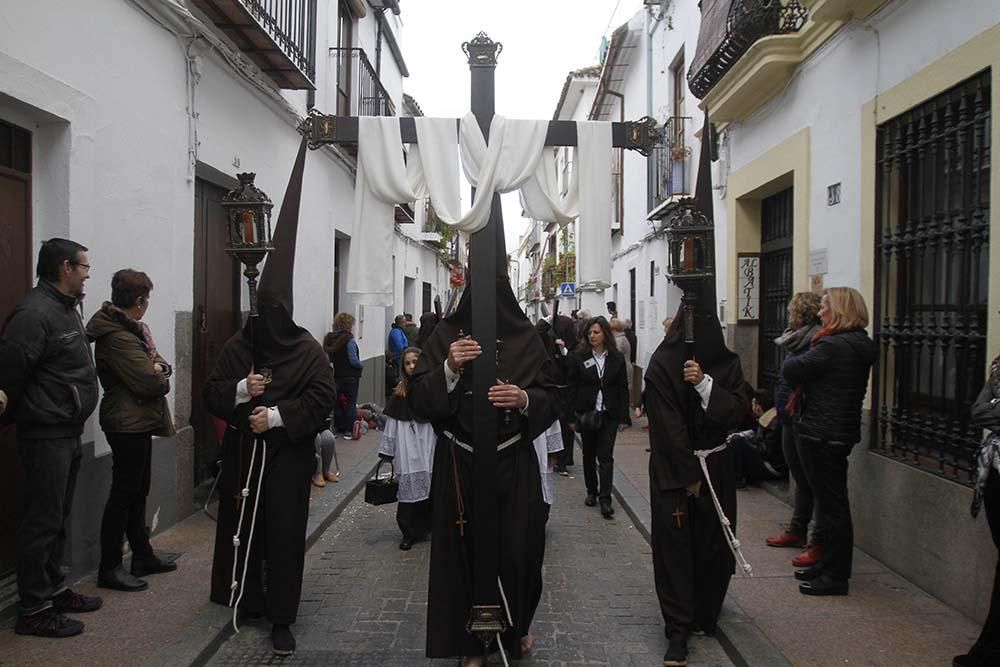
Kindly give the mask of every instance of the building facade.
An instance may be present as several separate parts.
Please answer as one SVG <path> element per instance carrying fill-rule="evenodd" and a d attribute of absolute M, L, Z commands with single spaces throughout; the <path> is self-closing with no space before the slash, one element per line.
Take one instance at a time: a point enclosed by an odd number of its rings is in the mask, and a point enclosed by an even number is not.
<path fill-rule="evenodd" d="M 719 133 L 715 214 L 720 297 L 727 298 L 726 323 L 731 345 L 740 353 L 748 380 L 761 387 L 772 384 L 782 361 L 771 341 L 786 325 L 785 305 L 794 292 L 846 285 L 861 290 L 870 309 L 871 331 L 880 349 L 866 401 L 864 438 L 851 455 L 850 489 L 857 545 L 944 601 L 977 620 L 986 617 L 994 551 L 985 522 L 969 518 L 974 453 L 982 434 L 968 426 L 969 407 L 982 385 L 998 342 L 996 255 L 988 239 L 1000 219 L 990 206 L 1000 192 L 995 152 L 990 151 L 1000 133 L 990 114 L 998 102 L 1000 6 L 987 0 L 946 3 L 923 0 L 824 0 L 774 3 L 704 0 L 698 47 L 688 71 L 689 90 L 701 100 Z"/>
<path fill-rule="evenodd" d="M 32 284 L 39 242 L 59 235 L 88 245 L 93 267 L 83 314 L 88 319 L 110 295 L 110 277 L 118 268 L 131 267 L 147 272 L 155 284 L 153 306 L 146 317 L 162 352 L 177 368 L 169 401 L 179 434 L 155 442 L 148 524 L 155 533 L 193 512 L 196 487 L 211 482 L 216 443 L 201 400 L 202 386 L 224 341 L 238 329 L 246 303 L 244 280 L 225 250 L 225 227 L 219 199 L 236 184 L 235 173 L 251 170 L 278 210 L 301 137 L 295 128 L 311 110 L 354 115 L 386 115 L 403 113 L 403 78 L 408 74 L 402 54 L 398 4 L 392 0 L 292 0 L 278 15 L 276 3 L 245 0 L 210 2 L 199 0 L 107 0 L 96 3 L 5 3 L 0 12 L 0 267 L 8 278 L 0 289 L 0 317 L 4 317 Z M 356 313 L 361 350 L 375 373 L 379 372 L 391 313 L 354 304 L 342 288 L 350 261 L 355 159 L 348 148 L 327 147 L 310 153 L 306 163 L 296 264 L 296 320 L 321 340 L 338 309 Z M 95 566 L 100 518 L 110 479 L 112 457 L 94 416 L 84 432 L 85 455 L 73 513 L 69 559 L 76 573 Z M 400 313 L 408 305 L 415 314 L 434 296 L 447 297 L 448 284 L 435 241 L 400 209 L 393 258 Z M 11 590 L 16 472 L 13 429 L 0 433 L 0 590 Z"/>

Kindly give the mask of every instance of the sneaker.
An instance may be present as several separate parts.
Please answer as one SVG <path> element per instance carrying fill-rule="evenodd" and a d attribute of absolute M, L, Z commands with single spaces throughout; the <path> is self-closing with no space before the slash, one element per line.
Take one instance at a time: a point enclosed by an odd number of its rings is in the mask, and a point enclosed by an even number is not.
<path fill-rule="evenodd" d="M 793 566 L 801 568 L 808 568 L 819 563 L 822 559 L 822 552 L 823 550 L 821 545 L 812 544 L 807 547 L 805 551 L 793 558 L 791 562 Z"/>
<path fill-rule="evenodd" d="M 19 635 L 29 635 L 52 638 L 60 638 L 74 636 L 83 632 L 84 624 L 77 620 L 68 618 L 50 608 L 34 614 L 25 616 L 18 616 L 14 632 Z"/>
<path fill-rule="evenodd" d="M 87 596 L 76 593 L 69 588 L 52 598 L 53 605 L 52 610 L 56 613 L 83 613 L 96 611 L 102 607 L 103 601 L 101 597 L 93 596 Z"/>
<path fill-rule="evenodd" d="M 272 636 L 273 654 L 280 656 L 286 656 L 294 654 L 296 646 L 296 641 L 287 624 L 274 624 L 272 631 Z"/>
<path fill-rule="evenodd" d="M 322 488 L 326 486 L 324 475 L 318 473 L 313 475 L 312 480 L 312 484 L 317 487 Z"/>
<path fill-rule="evenodd" d="M 767 546 L 783 548 L 787 547 L 798 548 L 806 548 L 806 543 L 805 538 L 789 531 L 786 531 L 780 535 L 767 537 L 766 542 Z"/>
<path fill-rule="evenodd" d="M 345 440 L 353 440 L 353 434 L 349 432 L 341 434 L 341 438 Z"/>

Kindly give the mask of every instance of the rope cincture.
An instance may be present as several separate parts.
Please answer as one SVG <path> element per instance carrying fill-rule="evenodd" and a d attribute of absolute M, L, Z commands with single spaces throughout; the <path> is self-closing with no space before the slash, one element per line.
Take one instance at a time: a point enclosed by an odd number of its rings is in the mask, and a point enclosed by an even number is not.
<path fill-rule="evenodd" d="M 249 552 L 252 544 L 263 476 L 263 467 L 266 460 L 266 439 L 259 437 L 255 437 L 252 449 L 246 484 L 240 493 L 243 499 L 236 533 L 233 538 L 234 551 L 233 578 L 231 585 L 230 605 L 233 609 L 233 618 L 232 622 L 235 632 L 239 633 L 239 628 L 237 622 L 238 606 L 243 596 L 249 561 Z M 246 553 L 242 577 L 237 583 L 238 554 L 241 543 L 239 536 L 241 532 L 245 512 L 246 502 L 252 477 L 258 442 L 263 444 L 260 473 L 258 479 L 249 533 L 247 538 Z M 235 596 L 238 589 L 239 595 Z"/>
<path fill-rule="evenodd" d="M 725 450 L 734 434 L 731 434 L 724 443 L 714 448 L 706 450 L 695 450 L 693 454 L 697 456 L 706 481 L 728 545 L 738 565 L 748 577 L 753 577 L 752 566 L 743 555 L 741 549 L 741 543 L 736 537 L 731 527 L 731 523 L 724 511 L 718 498 L 710 477 L 706 460 L 708 456 Z"/>

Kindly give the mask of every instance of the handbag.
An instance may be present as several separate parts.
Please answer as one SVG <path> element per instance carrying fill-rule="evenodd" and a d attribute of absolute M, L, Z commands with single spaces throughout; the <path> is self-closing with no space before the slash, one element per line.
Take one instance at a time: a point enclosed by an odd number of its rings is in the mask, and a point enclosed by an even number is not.
<path fill-rule="evenodd" d="M 601 411 L 592 410 L 590 411 L 577 413 L 577 423 L 579 431 L 595 431 L 599 430 L 604 426 L 605 412 Z"/>
<path fill-rule="evenodd" d="M 382 458 L 376 468 L 374 477 L 368 480 L 365 485 L 365 494 L 364 499 L 365 503 L 377 506 L 397 502 L 398 490 L 399 485 L 398 480 L 395 474 L 393 461 L 389 461 L 390 467 L 390 474 L 387 478 L 380 475 L 381 466 L 387 461 Z"/>

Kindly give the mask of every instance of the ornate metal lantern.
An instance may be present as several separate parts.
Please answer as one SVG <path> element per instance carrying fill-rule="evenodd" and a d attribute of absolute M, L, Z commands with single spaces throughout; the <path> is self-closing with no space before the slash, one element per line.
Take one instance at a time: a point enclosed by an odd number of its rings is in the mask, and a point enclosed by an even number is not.
<path fill-rule="evenodd" d="M 221 203 L 227 213 L 226 219 L 228 235 L 226 251 L 237 257 L 244 266 L 244 275 L 247 279 L 250 295 L 250 314 L 254 317 L 257 313 L 257 278 L 259 274 L 258 266 L 273 248 L 271 241 L 271 213 L 273 204 L 269 197 L 254 185 L 255 173 L 241 173 L 237 175 L 241 187 L 226 193 Z"/>
<path fill-rule="evenodd" d="M 712 221 L 701 211 L 695 198 L 685 198 L 663 210 L 663 227 L 668 243 L 668 278 L 685 292 L 682 301 L 685 311 L 685 341 L 691 346 L 694 342 L 694 313 L 701 288 L 706 282 L 714 281 L 714 227 Z"/>
<path fill-rule="evenodd" d="M 667 238 L 669 251 L 667 272 L 669 279 L 687 292 L 699 282 L 714 279 L 714 226 L 701 211 L 693 198 L 684 198 L 664 218 L 663 228 Z"/>

